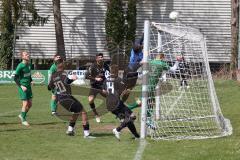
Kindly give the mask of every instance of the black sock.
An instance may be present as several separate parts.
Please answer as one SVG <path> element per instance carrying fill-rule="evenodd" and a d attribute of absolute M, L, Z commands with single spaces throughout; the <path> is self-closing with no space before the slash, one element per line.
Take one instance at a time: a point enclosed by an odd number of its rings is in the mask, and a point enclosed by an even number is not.
<path fill-rule="evenodd" d="M 74 127 L 76 123 L 77 122 L 69 122 L 69 126 L 73 127 L 74 129 Z"/>
<path fill-rule="evenodd" d="M 136 128 L 133 122 L 129 122 L 127 126 L 133 135 L 137 138 L 141 137 L 140 136 L 137 132 Z"/>
<path fill-rule="evenodd" d="M 95 103 L 91 103 L 89 104 L 94 114 L 98 116 L 98 114 L 96 110 Z"/>
<path fill-rule="evenodd" d="M 90 126 L 89 128 L 89 123 L 86 123 L 86 125 L 83 125 L 83 129 L 85 130 L 89 130 Z"/>

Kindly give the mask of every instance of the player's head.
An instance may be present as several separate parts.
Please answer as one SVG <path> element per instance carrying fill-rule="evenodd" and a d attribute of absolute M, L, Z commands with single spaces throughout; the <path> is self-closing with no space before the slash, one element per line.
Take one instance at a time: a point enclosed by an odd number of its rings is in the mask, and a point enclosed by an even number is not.
<path fill-rule="evenodd" d="M 133 49 L 135 53 L 139 53 L 142 49 L 142 45 L 138 42 L 137 41 L 133 43 Z"/>
<path fill-rule="evenodd" d="M 55 54 L 53 60 L 54 58 L 54 62 L 56 62 L 60 59 L 62 59 L 61 55 L 59 54 Z"/>
<path fill-rule="evenodd" d="M 60 59 L 56 61 L 57 69 L 57 71 L 63 71 L 64 69 L 64 64 L 62 59 Z"/>
<path fill-rule="evenodd" d="M 177 55 L 176 58 L 177 61 L 184 61 L 184 57 L 181 55 Z"/>
<path fill-rule="evenodd" d="M 21 53 L 20 51 L 20 55 L 22 59 L 22 60 L 27 61 L 29 61 L 30 57 L 29 53 L 26 51 L 22 51 Z"/>
<path fill-rule="evenodd" d="M 118 77 L 118 73 L 119 69 L 118 65 L 114 64 L 110 66 L 110 73 L 111 77 Z"/>
<path fill-rule="evenodd" d="M 165 59 L 165 54 L 163 53 L 161 53 L 157 55 L 156 58 L 156 59 L 163 60 Z"/>
<path fill-rule="evenodd" d="M 104 64 L 103 63 L 103 53 L 99 53 L 97 54 L 96 55 L 96 62 L 100 65 Z"/>

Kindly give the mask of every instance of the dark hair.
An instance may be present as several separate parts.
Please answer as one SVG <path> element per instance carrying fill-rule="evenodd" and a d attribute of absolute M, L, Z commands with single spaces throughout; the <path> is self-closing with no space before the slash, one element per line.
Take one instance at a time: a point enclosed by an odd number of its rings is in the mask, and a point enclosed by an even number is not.
<path fill-rule="evenodd" d="M 63 59 L 59 59 L 56 61 L 56 65 L 63 63 Z"/>
<path fill-rule="evenodd" d="M 114 64 L 110 66 L 110 73 L 113 75 L 117 76 L 118 75 L 119 67 L 118 65 Z"/>
<path fill-rule="evenodd" d="M 98 53 L 97 52 L 96 57 L 101 56 L 103 57 L 103 53 Z"/>
<path fill-rule="evenodd" d="M 54 57 L 60 56 L 61 58 L 61 55 L 57 53 L 57 54 L 54 55 Z"/>
<path fill-rule="evenodd" d="M 136 51 L 136 53 L 142 50 L 142 45 L 138 42 L 137 41 L 133 43 L 133 49 L 135 53 Z"/>

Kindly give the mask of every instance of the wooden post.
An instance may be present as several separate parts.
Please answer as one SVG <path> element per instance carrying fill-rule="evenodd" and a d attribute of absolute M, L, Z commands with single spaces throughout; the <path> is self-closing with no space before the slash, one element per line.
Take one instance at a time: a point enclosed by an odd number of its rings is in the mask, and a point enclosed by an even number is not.
<path fill-rule="evenodd" d="M 236 79 L 237 77 L 236 71 L 237 67 L 238 51 L 238 20 L 239 4 L 239 0 L 231 0 L 231 6 L 232 10 L 231 19 L 231 37 L 232 35 L 231 43 L 231 65 L 230 63 L 232 74 L 232 79 Z"/>

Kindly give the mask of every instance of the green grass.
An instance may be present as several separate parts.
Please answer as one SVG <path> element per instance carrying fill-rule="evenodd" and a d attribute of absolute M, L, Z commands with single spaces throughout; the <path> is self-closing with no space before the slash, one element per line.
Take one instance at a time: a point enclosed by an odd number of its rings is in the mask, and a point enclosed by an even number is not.
<path fill-rule="evenodd" d="M 54 117 L 50 116 L 50 109 L 49 105 L 50 95 L 45 86 L 34 86 L 33 91 L 34 92 L 33 107 L 28 115 L 28 119 L 31 124 L 31 128 L 27 128 L 20 125 L 17 116 L 20 110 L 21 102 L 18 98 L 16 87 L 11 85 L 0 85 L 0 160 L 78 160 L 82 159 L 89 160 L 115 160 L 122 159 L 129 160 L 133 159 L 138 148 L 140 142 L 132 140 L 129 132 L 126 129 L 121 136 L 122 140 L 118 142 L 111 133 L 112 128 L 118 125 L 118 122 L 112 114 L 105 114 L 103 117 L 103 123 L 99 124 L 92 120 L 90 122 L 92 132 L 97 138 L 93 140 L 84 139 L 82 134 L 81 121 L 77 125 L 77 134 L 73 137 L 69 137 L 64 134 L 68 124 Z M 233 81 L 215 81 L 216 88 L 222 111 L 225 117 L 230 119 L 233 126 L 233 135 L 226 137 L 214 139 L 196 140 L 170 141 L 153 141 L 147 138 L 147 145 L 144 151 L 142 159 L 145 160 L 229 160 L 238 160 L 240 157 L 240 89 L 237 83 Z M 87 101 L 85 96 L 79 96 L 84 106 L 87 106 Z M 139 118 L 136 125 L 139 127 Z M 102 101 L 98 100 L 99 106 Z M 136 110 L 138 115 L 139 110 Z"/>

